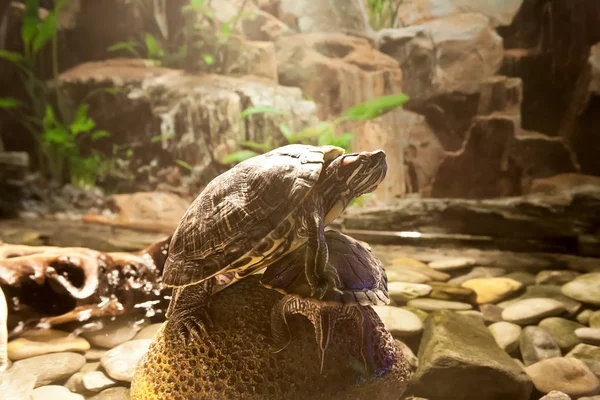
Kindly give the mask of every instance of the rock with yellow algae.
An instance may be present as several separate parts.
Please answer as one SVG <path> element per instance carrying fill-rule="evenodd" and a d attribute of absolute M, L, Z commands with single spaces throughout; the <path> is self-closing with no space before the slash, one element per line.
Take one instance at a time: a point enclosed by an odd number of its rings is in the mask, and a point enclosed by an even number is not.
<path fill-rule="evenodd" d="M 208 339 L 184 344 L 169 321 L 158 332 L 145 356 L 138 365 L 131 386 L 131 400 L 186 399 L 307 399 L 399 399 L 409 380 L 410 367 L 395 344 L 392 337 L 372 309 L 365 309 L 365 331 L 363 349 L 368 368 L 364 364 L 355 325 L 350 321 L 338 321 L 330 344 L 326 351 L 323 375 L 320 374 L 320 360 L 313 327 L 307 319 L 299 315 L 287 316 L 292 337 L 291 343 L 278 354 L 270 333 L 270 310 L 283 295 L 260 286 L 258 276 L 251 276 L 216 294 L 213 299 L 212 311 L 214 326 Z"/>

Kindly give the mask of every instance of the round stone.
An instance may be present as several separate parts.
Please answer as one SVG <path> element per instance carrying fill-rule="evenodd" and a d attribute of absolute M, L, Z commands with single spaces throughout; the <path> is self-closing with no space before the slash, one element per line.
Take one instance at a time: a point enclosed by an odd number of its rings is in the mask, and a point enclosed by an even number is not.
<path fill-rule="evenodd" d="M 110 349 L 123 343 L 133 339 L 143 326 L 147 324 L 147 322 L 135 320 L 130 317 L 119 317 L 114 320 L 107 318 L 103 320 L 103 325 L 101 329 L 90 332 L 86 332 L 82 335 L 94 346 Z"/>
<path fill-rule="evenodd" d="M 404 303 L 412 299 L 425 296 L 429 294 L 432 290 L 431 286 L 424 284 L 401 282 L 389 282 L 388 285 L 388 291 L 390 298 L 394 301 L 398 303 Z"/>
<path fill-rule="evenodd" d="M 542 400 L 572 400 L 570 396 L 564 393 L 559 391 L 554 390 L 549 393 L 541 398 L 539 399 Z"/>
<path fill-rule="evenodd" d="M 450 301 L 433 299 L 428 299 L 422 298 L 420 299 L 415 299 L 408 302 L 408 306 L 414 307 L 422 310 L 429 311 L 441 310 L 445 309 L 450 310 L 468 310 L 472 309 L 472 305 L 466 303 Z"/>
<path fill-rule="evenodd" d="M 536 326 L 527 326 L 520 335 L 520 341 L 519 345 L 522 358 L 525 365 L 528 366 L 538 362 L 542 360 L 561 356 L 562 354 L 558 345 L 548 331 L 543 328 Z"/>
<path fill-rule="evenodd" d="M 476 264 L 476 260 L 472 258 L 464 257 L 457 257 L 455 258 L 447 258 L 433 261 L 428 264 L 429 267 L 437 270 L 444 271 L 449 271 L 466 268 L 467 267 L 473 266 Z"/>
<path fill-rule="evenodd" d="M 130 389 L 123 387 L 114 387 L 104 390 L 99 394 L 89 398 L 88 400 L 130 400 Z"/>
<path fill-rule="evenodd" d="M 569 270 L 545 270 L 539 272 L 536 276 L 535 283 L 539 285 L 562 285 L 567 283 L 575 279 L 582 274 L 578 273 L 580 272 Z"/>
<path fill-rule="evenodd" d="M 10 369 L 0 372 L 0 394 L 6 398 L 18 400 L 23 399 L 30 399 L 36 380 L 36 376 L 33 374 L 23 370 L 17 370 L 13 367 L 8 368 Z"/>
<path fill-rule="evenodd" d="M 150 339 L 143 339 L 126 342 L 108 351 L 101 359 L 101 365 L 106 371 L 111 378 L 120 381 L 131 382 L 136 366 L 139 361 L 147 351 L 150 345 L 151 341 Z"/>
<path fill-rule="evenodd" d="M 472 304 L 476 304 L 476 298 L 477 296 L 474 290 L 468 288 L 441 282 L 430 282 L 432 290 L 428 297 L 435 299 L 462 302 Z"/>
<path fill-rule="evenodd" d="M 394 336 L 404 337 L 417 335 L 423 331 L 423 324 L 420 318 L 416 315 L 408 310 L 392 306 L 373 306 L 372 308 L 375 310 L 389 332 Z"/>
<path fill-rule="evenodd" d="M 70 337 L 68 332 L 57 330 L 48 329 L 46 330 L 39 330 L 27 332 L 21 337 L 8 343 L 7 352 L 8 350 L 8 357 L 12 360 L 19 360 L 27 358 L 46 354 L 73 351 L 85 351 L 90 348 L 90 344 L 85 339 L 78 337 Z"/>
<path fill-rule="evenodd" d="M 589 369 L 582 361 L 572 358 L 557 357 L 557 358 L 546 359 L 525 368 L 525 371 L 532 381 L 537 390 L 543 393 L 548 393 L 554 390 L 560 391 L 570 396 L 577 397 L 597 393 L 600 389 L 600 381 Z"/>
<path fill-rule="evenodd" d="M 539 326 L 547 330 L 551 334 L 555 341 L 563 352 L 567 352 L 581 342 L 574 331 L 585 326 L 575 322 L 564 318 L 554 317 L 543 319 L 539 324 Z"/>
<path fill-rule="evenodd" d="M 498 305 L 492 304 L 482 304 L 479 308 L 483 316 L 485 322 L 490 323 L 499 322 L 503 320 L 502 317 L 503 308 L 499 307 Z"/>
<path fill-rule="evenodd" d="M 48 386 L 42 386 L 37 388 L 33 390 L 32 395 L 32 400 L 54 400 L 58 399 L 65 400 L 86 400 L 81 394 L 73 393 L 63 386 L 53 385 Z"/>
<path fill-rule="evenodd" d="M 519 340 L 522 330 L 520 326 L 512 323 L 506 322 L 498 322 L 491 324 L 488 328 L 494 337 L 498 345 L 504 350 L 509 353 L 510 353 L 517 349 L 519 344 Z"/>
<path fill-rule="evenodd" d="M 494 278 L 482 278 L 472 279 L 463 283 L 462 286 L 474 290 L 477 295 L 476 300 L 478 304 L 495 303 L 518 291 L 523 285 L 519 282 L 509 278 L 498 277 Z"/>
<path fill-rule="evenodd" d="M 392 261 L 392 265 L 386 266 L 386 271 L 388 282 L 398 282 L 425 283 L 431 281 L 447 281 L 451 276 L 443 272 L 432 269 L 422 262 L 408 258 L 397 258 Z"/>
<path fill-rule="evenodd" d="M 576 346 L 565 357 L 570 357 L 577 358 L 584 362 L 596 376 L 600 377 L 600 346 L 594 346 L 586 344 L 581 343 Z"/>
<path fill-rule="evenodd" d="M 421 321 L 424 322 L 429 315 L 429 313 L 420 309 L 418 309 L 414 307 L 407 306 L 403 306 L 399 308 L 401 308 L 409 311 L 418 316 Z"/>
<path fill-rule="evenodd" d="M 55 353 L 38 356 L 16 361 L 11 368 L 24 373 L 32 374 L 36 376 L 36 387 L 42 386 L 66 379 L 80 370 L 85 363 L 85 356 L 70 352 L 63 353 Z"/>
<path fill-rule="evenodd" d="M 87 351 L 84 355 L 87 361 L 95 361 L 100 360 L 100 358 L 108 351 L 105 349 L 91 348 L 91 349 Z"/>
<path fill-rule="evenodd" d="M 596 311 L 594 311 L 594 312 L 590 314 L 588 324 L 589 322 L 589 326 L 593 328 L 600 328 L 600 310 Z"/>
<path fill-rule="evenodd" d="M 562 293 L 567 296 L 578 301 L 599 306 L 600 306 L 600 272 L 590 273 L 584 274 L 572 281 L 563 285 L 561 288 Z"/>
<path fill-rule="evenodd" d="M 155 323 L 157 324 L 152 324 L 144 328 L 139 332 L 137 334 L 134 339 L 136 340 L 147 339 L 153 339 L 156 334 L 158 331 L 163 325 L 163 323 Z"/>
<path fill-rule="evenodd" d="M 469 273 L 462 275 L 456 277 L 449 280 L 448 283 L 455 285 L 460 285 L 465 282 L 472 279 L 481 278 L 499 277 L 505 275 L 506 271 L 505 269 L 497 267 L 474 267 Z"/>
<path fill-rule="evenodd" d="M 531 274 L 531 273 L 519 271 L 515 271 L 505 275 L 504 277 L 512 279 L 522 283 L 524 286 L 528 286 L 535 285 L 535 279 L 536 279 L 535 275 Z"/>
<path fill-rule="evenodd" d="M 103 390 L 116 385 L 116 382 L 108 377 L 101 371 L 86 372 L 82 377 L 82 384 L 85 389 L 94 392 L 99 392 Z"/>
<path fill-rule="evenodd" d="M 547 317 L 560 315 L 566 310 L 563 304 L 555 300 L 544 298 L 530 298 L 528 299 L 521 300 L 505 308 L 502 313 L 502 318 L 506 321 L 516 323 L 520 325 L 526 325 L 536 323 L 542 319 Z"/>
<path fill-rule="evenodd" d="M 594 314 L 594 310 L 587 309 L 582 311 L 576 316 L 577 323 L 578 322 L 583 325 L 589 325 L 591 316 Z"/>
<path fill-rule="evenodd" d="M 600 328 L 590 328 L 584 327 L 575 330 L 575 335 L 583 342 L 591 345 L 600 346 Z"/>

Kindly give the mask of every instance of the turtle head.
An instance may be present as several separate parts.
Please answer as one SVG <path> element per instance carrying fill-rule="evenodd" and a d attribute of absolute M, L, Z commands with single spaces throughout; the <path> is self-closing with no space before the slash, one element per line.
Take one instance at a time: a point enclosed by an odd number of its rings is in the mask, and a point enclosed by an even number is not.
<path fill-rule="evenodd" d="M 344 154 L 337 157 L 326 165 L 325 172 L 325 176 L 322 182 L 322 191 L 329 204 L 327 205 L 331 213 L 339 215 L 353 199 L 361 195 L 374 191 L 385 177 L 387 171 L 386 156 L 384 150 L 375 150 L 377 151 Z"/>

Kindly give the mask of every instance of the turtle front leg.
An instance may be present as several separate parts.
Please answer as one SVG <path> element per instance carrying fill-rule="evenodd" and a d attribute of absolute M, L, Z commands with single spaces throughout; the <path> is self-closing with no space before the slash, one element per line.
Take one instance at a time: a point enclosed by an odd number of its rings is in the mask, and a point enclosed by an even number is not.
<path fill-rule="evenodd" d="M 190 341 L 193 339 L 200 341 L 202 337 L 207 337 L 209 333 L 207 329 L 213 326 L 212 319 L 210 316 L 210 301 L 214 283 L 214 279 L 210 278 L 203 282 L 185 287 L 175 288 L 173 292 L 173 296 L 167 312 L 167 318 L 178 332 L 181 339 L 185 342 Z"/>
<path fill-rule="evenodd" d="M 329 257 L 328 246 L 326 241 L 324 220 L 319 213 L 312 213 L 308 218 L 308 241 L 306 253 L 305 271 L 307 279 L 311 289 L 311 296 L 322 299 L 328 289 L 337 289 L 341 284 L 337 271 L 328 264 Z"/>

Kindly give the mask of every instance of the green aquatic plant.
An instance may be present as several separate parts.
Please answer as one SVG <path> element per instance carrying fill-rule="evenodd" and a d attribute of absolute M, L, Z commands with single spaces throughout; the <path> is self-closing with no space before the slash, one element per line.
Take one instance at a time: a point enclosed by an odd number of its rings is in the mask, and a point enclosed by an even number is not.
<path fill-rule="evenodd" d="M 368 0 L 368 7 L 369 21 L 372 28 L 376 30 L 393 27 L 399 8 L 403 0 Z"/>
<path fill-rule="evenodd" d="M 39 5 L 37 0 L 26 0 L 25 5 L 25 14 L 21 28 L 21 37 L 23 44 L 23 52 L 19 53 L 0 49 L 0 58 L 10 62 L 17 70 L 24 87 L 26 98 L 22 100 L 10 97 L 0 98 L 0 108 L 12 114 L 31 135 L 35 143 L 40 170 L 57 182 L 63 184 L 67 178 L 76 186 L 84 186 L 94 184 L 98 174 L 104 170 L 105 159 L 98 153 L 93 153 L 84 157 L 82 150 L 83 144 L 87 141 L 95 141 L 110 135 L 108 131 L 95 129 L 96 123 L 88 114 L 89 106 L 85 101 L 96 92 L 91 92 L 81 104 L 73 106 L 68 98 L 60 89 L 57 83 L 59 71 L 57 48 L 58 34 L 58 15 L 70 0 L 58 0 L 54 8 L 43 19 L 39 17 Z M 53 82 L 49 83 L 36 74 L 36 69 L 39 55 L 50 44 Z"/>
<path fill-rule="evenodd" d="M 108 48 L 109 51 L 126 51 L 135 57 L 150 59 L 154 65 L 199 71 L 226 74 L 231 72 L 235 67 L 236 61 L 243 51 L 242 40 L 241 36 L 237 34 L 235 29 L 237 22 L 251 15 L 243 11 L 245 3 L 240 7 L 239 12 L 228 21 L 222 22 L 217 20 L 213 9 L 210 5 L 210 1 L 202 0 L 190 0 L 189 4 L 181 8 L 184 24 L 172 38 L 158 38 L 148 32 L 138 39 L 116 43 Z"/>
<path fill-rule="evenodd" d="M 279 128 L 287 144 L 317 142 L 318 145 L 332 145 L 344 148 L 347 151 L 351 151 L 351 145 L 354 135 L 350 133 L 344 133 L 340 135 L 335 134 L 336 127 L 345 122 L 352 121 L 366 121 L 379 117 L 388 112 L 403 105 L 409 98 L 403 94 L 396 94 L 371 99 L 350 108 L 341 116 L 332 121 L 322 122 L 314 126 L 306 128 L 298 132 L 292 132 L 283 122 Z M 238 163 L 271 150 L 277 147 L 273 138 L 269 137 L 266 143 L 258 143 L 251 141 L 245 141 L 239 144 L 245 149 L 230 154 L 219 160 L 223 164 Z M 241 113 L 242 118 L 257 114 L 277 114 L 289 117 L 289 114 L 272 107 L 251 107 Z"/>

